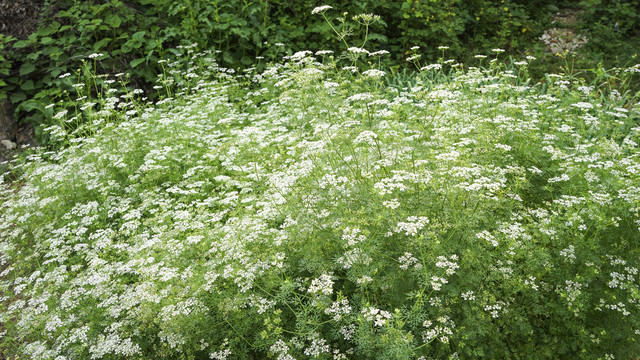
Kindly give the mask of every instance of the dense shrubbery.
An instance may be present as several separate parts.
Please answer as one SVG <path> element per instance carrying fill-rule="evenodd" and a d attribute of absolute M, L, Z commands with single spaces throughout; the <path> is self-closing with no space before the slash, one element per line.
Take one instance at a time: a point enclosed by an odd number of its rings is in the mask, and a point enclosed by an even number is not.
<path fill-rule="evenodd" d="M 640 113 L 630 105 L 635 99 L 623 89 L 598 88 L 571 77 L 549 74 L 544 84 L 533 85 L 526 75 L 530 59 L 502 63 L 499 49 L 473 69 L 448 61 L 417 64 L 421 72 L 399 87 L 387 86 L 386 73 L 374 64 L 386 51 L 371 53 L 346 41 L 346 53 L 300 51 L 262 70 L 251 68 L 239 74 L 214 62 L 207 54 L 184 48 L 190 62 L 160 62 L 165 74 L 157 85 L 171 96 L 153 104 L 143 104 L 136 91 L 119 88 L 113 78 L 83 77 L 103 98 L 77 101 L 82 124 L 72 129 L 63 125 L 75 121 L 63 108 L 50 109 L 63 126 L 50 126 L 51 140 L 65 142 L 64 151 L 32 153 L 29 163 L 17 167 L 20 188 L 4 187 L 0 223 L 2 347 L 4 351 L 35 359 L 114 358 L 311 359 L 572 358 L 595 359 L 630 358 L 640 350 L 640 301 L 639 266 L 640 199 L 639 178 Z M 620 84 L 627 84 L 640 70 L 637 66 L 619 71 Z"/>
<path fill-rule="evenodd" d="M 640 3 L 636 1 L 612 0 L 582 0 L 579 5 L 584 9 L 582 31 L 588 34 L 590 40 L 587 44 L 591 62 L 604 61 L 619 63 L 626 63 L 629 54 L 638 54 L 640 31 Z"/>
<path fill-rule="evenodd" d="M 166 56 L 166 49 L 181 45 L 199 44 L 199 49 L 221 50 L 223 64 L 236 68 L 253 63 L 256 56 L 270 56 L 303 49 L 339 48 L 339 42 L 330 36 L 328 24 L 310 14 L 308 3 L 284 1 L 208 1 L 200 0 L 180 1 L 120 0 L 88 1 L 52 0 L 44 3 L 40 27 L 26 40 L 13 41 L 0 50 L 6 61 L 2 66 L 14 64 L 10 75 L 0 68 L 5 83 L 0 92 L 0 97 L 9 96 L 24 120 L 51 125 L 51 119 L 43 108 L 48 104 L 67 99 L 67 93 L 73 92 L 68 80 L 58 78 L 64 74 L 77 72 L 91 53 L 103 53 L 100 73 L 111 74 L 127 72 L 135 85 L 152 84 L 160 70 L 157 60 Z M 521 49 L 524 40 L 536 33 L 537 21 L 546 17 L 545 0 L 532 5 L 526 1 L 505 0 L 498 5 L 489 0 L 423 2 L 408 0 L 403 2 L 364 1 L 346 2 L 338 11 L 351 13 L 373 12 L 382 16 L 383 22 L 368 35 L 370 40 L 392 52 L 392 58 L 401 59 L 411 46 L 421 46 L 426 55 L 433 56 L 435 47 L 445 44 L 451 47 L 453 57 L 463 53 L 470 48 L 478 50 L 498 46 Z M 275 47 L 276 43 L 283 43 L 285 48 Z"/>
<path fill-rule="evenodd" d="M 616 0 L 583 0 L 578 4 L 586 11 L 582 18 L 588 23 L 614 30 L 624 36 L 627 36 L 638 33 L 640 22 L 640 3 L 634 1 Z"/>
<path fill-rule="evenodd" d="M 220 61 L 226 66 L 236 68 L 252 64 L 257 56 L 270 58 L 304 49 L 341 49 L 341 41 L 330 35 L 330 26 L 323 20 L 310 14 L 309 3 L 287 1 L 193 0 L 177 2 L 168 0 L 152 1 L 93 0 L 89 1 L 52 0 L 44 3 L 40 27 L 26 40 L 1 40 L 0 55 L 6 58 L 0 66 L 0 98 L 8 95 L 20 114 L 20 119 L 47 126 L 55 123 L 45 109 L 48 104 L 67 100 L 74 89 L 69 87 L 70 80 L 58 77 L 82 69 L 89 54 L 103 53 L 100 72 L 106 74 L 127 73 L 132 84 L 153 95 L 150 86 L 162 71 L 156 60 L 168 57 L 168 50 L 178 45 L 198 44 L 197 50 L 221 50 Z M 521 52 L 539 35 L 557 1 L 547 0 L 527 1 L 519 0 L 427 1 L 405 0 L 401 1 L 351 1 L 335 5 L 338 14 L 349 13 L 345 19 L 348 32 L 357 35 L 362 26 L 349 20 L 352 14 L 365 13 L 379 14 L 382 21 L 370 29 L 369 40 L 372 45 L 390 51 L 389 65 L 397 65 L 409 52 L 411 47 L 420 46 L 424 59 L 435 59 L 439 54 L 436 47 L 443 45 L 450 47 L 448 56 L 459 59 L 500 46 L 513 53 Z M 637 29 L 638 7 L 631 1 L 610 1 L 590 0 L 581 2 L 594 39 L 590 46 L 595 50 L 603 50 L 610 57 L 620 53 L 625 42 L 620 39 Z M 616 22 L 620 25 L 616 34 L 612 30 Z M 332 24 L 337 27 L 340 21 L 332 19 Z"/>

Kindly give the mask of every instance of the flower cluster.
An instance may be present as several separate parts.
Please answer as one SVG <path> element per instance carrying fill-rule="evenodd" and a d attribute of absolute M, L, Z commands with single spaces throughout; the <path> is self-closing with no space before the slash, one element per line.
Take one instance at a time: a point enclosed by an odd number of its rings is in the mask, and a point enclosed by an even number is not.
<path fill-rule="evenodd" d="M 392 317 L 391 313 L 374 307 L 367 307 L 362 309 L 362 313 L 366 321 L 373 322 L 374 325 L 380 327 L 385 325 Z"/>

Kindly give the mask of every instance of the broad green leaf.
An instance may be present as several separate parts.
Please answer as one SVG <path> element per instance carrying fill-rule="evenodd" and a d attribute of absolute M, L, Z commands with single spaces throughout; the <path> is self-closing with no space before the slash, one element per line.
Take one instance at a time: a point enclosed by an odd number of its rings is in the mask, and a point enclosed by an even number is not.
<path fill-rule="evenodd" d="M 40 43 L 44 45 L 47 45 L 53 43 L 55 40 L 52 38 L 47 36 L 40 39 Z"/>
<path fill-rule="evenodd" d="M 13 46 L 15 48 L 23 48 L 28 46 L 32 44 L 32 42 L 27 40 L 20 40 L 16 42 L 15 42 Z"/>
<path fill-rule="evenodd" d="M 10 96 L 10 100 L 13 104 L 18 103 L 24 101 L 27 97 L 25 93 L 23 92 L 17 92 L 19 93 L 15 93 Z"/>
<path fill-rule="evenodd" d="M 23 83 L 20 87 L 22 90 L 26 91 L 33 90 L 34 88 L 34 84 L 32 80 L 27 80 L 27 81 Z"/>
<path fill-rule="evenodd" d="M 144 37 L 146 33 L 146 31 L 141 31 L 134 33 L 132 36 L 132 38 L 138 41 L 142 42 L 144 41 Z"/>
<path fill-rule="evenodd" d="M 111 14 L 113 15 L 108 15 L 105 19 L 105 23 L 114 28 L 118 28 L 121 24 L 122 23 L 122 19 L 116 14 Z"/>
<path fill-rule="evenodd" d="M 43 112 L 44 110 L 43 106 L 42 105 L 39 101 L 33 100 L 29 100 L 23 102 L 16 107 L 16 111 L 30 111 L 37 110 Z"/>
<path fill-rule="evenodd" d="M 130 53 L 134 47 L 135 44 L 134 43 L 136 42 L 128 41 L 121 46 L 121 51 L 124 53 Z M 138 42 L 138 46 L 139 48 L 139 44 Z"/>
<path fill-rule="evenodd" d="M 24 63 L 20 68 L 19 72 L 20 76 L 26 75 L 32 73 L 36 68 L 32 63 L 28 62 L 26 63 Z"/>
<path fill-rule="evenodd" d="M 145 61 L 144 57 L 139 59 L 135 59 L 130 62 L 130 65 L 133 69 L 134 68 Z"/>
<path fill-rule="evenodd" d="M 37 35 L 42 36 L 47 36 L 52 34 L 58 31 L 60 27 L 60 23 L 55 21 L 53 22 L 47 26 L 40 29 L 36 32 Z"/>
<path fill-rule="evenodd" d="M 63 41 L 67 44 L 71 44 L 75 42 L 77 38 L 78 37 L 74 34 L 72 34 L 67 37 L 65 37 L 65 41 Z"/>
<path fill-rule="evenodd" d="M 51 47 L 45 48 L 43 52 L 45 55 L 49 55 L 51 57 L 55 55 L 58 56 L 62 54 L 62 50 L 58 47 L 57 46 L 53 46 Z"/>
<path fill-rule="evenodd" d="M 26 55 L 25 58 L 31 60 L 37 60 L 42 52 L 38 51 L 37 52 L 33 52 Z"/>
<path fill-rule="evenodd" d="M 109 43 L 111 40 L 112 39 L 107 37 L 100 40 L 95 43 L 94 42 L 93 49 L 95 50 L 99 50 L 105 47 L 105 45 Z"/>
<path fill-rule="evenodd" d="M 158 43 L 156 40 L 151 39 L 146 42 L 146 44 L 145 48 L 146 52 L 152 51 L 157 48 L 159 44 Z"/>

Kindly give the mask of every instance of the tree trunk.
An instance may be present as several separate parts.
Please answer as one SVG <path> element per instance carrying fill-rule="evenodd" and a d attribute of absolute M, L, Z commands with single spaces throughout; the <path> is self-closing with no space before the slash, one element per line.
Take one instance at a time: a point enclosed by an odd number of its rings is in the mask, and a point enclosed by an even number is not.
<path fill-rule="evenodd" d="M 16 136 L 17 125 L 14 118 L 13 113 L 13 107 L 8 99 L 0 100 L 0 140 L 9 140 L 14 141 Z"/>

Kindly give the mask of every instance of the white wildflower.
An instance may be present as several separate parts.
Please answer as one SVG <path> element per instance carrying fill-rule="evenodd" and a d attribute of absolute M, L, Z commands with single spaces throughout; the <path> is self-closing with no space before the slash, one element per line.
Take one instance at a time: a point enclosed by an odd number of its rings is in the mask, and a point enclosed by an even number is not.
<path fill-rule="evenodd" d="M 355 54 L 369 54 L 369 52 L 365 49 L 357 47 L 349 47 L 347 50 L 352 53 Z"/>
<path fill-rule="evenodd" d="M 342 239 L 342 240 L 346 242 L 346 245 L 350 247 L 362 242 L 366 240 L 366 236 L 362 234 L 360 229 L 356 227 L 350 228 L 352 227 L 347 227 L 343 230 Z"/>
<path fill-rule="evenodd" d="M 381 56 L 384 55 L 389 54 L 389 51 L 385 50 L 380 50 L 378 51 L 372 52 L 367 55 L 373 57 L 377 56 Z"/>
<path fill-rule="evenodd" d="M 304 354 L 308 356 L 317 357 L 324 353 L 330 353 L 330 346 L 327 344 L 325 339 L 318 338 L 314 338 L 311 343 L 308 347 L 304 349 Z"/>
<path fill-rule="evenodd" d="M 374 79 L 378 79 L 383 77 L 387 74 L 385 72 L 380 70 L 374 69 L 369 69 L 371 70 L 363 71 L 365 72 L 361 73 L 367 77 Z"/>
<path fill-rule="evenodd" d="M 455 272 L 459 267 L 459 266 L 456 261 L 457 261 L 458 257 L 454 254 L 447 259 L 445 256 L 438 256 L 437 258 L 436 267 L 446 269 L 445 273 L 448 275 L 453 275 Z"/>
<path fill-rule="evenodd" d="M 406 222 L 398 222 L 395 229 L 395 233 L 400 233 L 404 232 L 405 235 L 410 236 L 414 236 L 423 228 L 429 223 L 429 218 L 422 216 L 419 217 L 413 216 L 408 217 Z"/>
<path fill-rule="evenodd" d="M 442 65 L 441 64 L 433 63 L 435 64 L 430 64 L 421 68 L 420 70 L 423 71 L 439 70 L 442 69 Z"/>
<path fill-rule="evenodd" d="M 362 313 L 367 321 L 373 321 L 375 326 L 380 326 L 378 327 L 384 326 L 387 322 L 392 317 L 390 313 L 386 311 L 378 309 L 374 307 L 367 307 L 362 309 Z"/>
<path fill-rule="evenodd" d="M 576 107 L 580 109 L 585 110 L 592 109 L 593 107 L 594 106 L 590 103 L 586 102 L 579 102 L 571 105 L 571 106 Z"/>
<path fill-rule="evenodd" d="M 418 259 L 415 258 L 411 253 L 405 252 L 398 260 L 400 263 L 400 268 L 404 270 L 406 270 L 411 266 L 415 264 L 416 264 L 416 268 L 420 268 L 423 266 L 422 265 L 418 263 Z"/>
<path fill-rule="evenodd" d="M 464 300 L 469 301 L 475 300 L 476 298 L 473 291 L 471 290 L 470 290 L 466 292 L 461 294 L 461 296 Z"/>
<path fill-rule="evenodd" d="M 316 7 L 312 10 L 312 14 L 322 14 L 327 11 L 331 9 L 333 9 L 333 7 L 329 5 L 321 5 L 323 6 Z"/>
<path fill-rule="evenodd" d="M 352 335 L 354 334 L 356 329 L 354 324 L 349 324 L 351 325 L 341 327 L 339 331 L 343 336 L 345 340 L 350 340 Z"/>
<path fill-rule="evenodd" d="M 395 209 L 399 207 L 400 205 L 400 203 L 397 198 L 396 198 L 386 201 L 383 202 L 383 206 L 384 206 L 391 209 Z"/>
<path fill-rule="evenodd" d="M 313 279 L 311 285 L 308 290 L 309 293 L 316 294 L 321 293 L 327 295 L 331 295 L 333 292 L 333 286 L 334 282 L 331 275 L 326 274 L 322 274 L 319 278 Z"/>
<path fill-rule="evenodd" d="M 349 303 L 348 299 L 341 299 L 343 300 L 333 302 L 331 306 L 325 309 L 325 314 L 332 316 L 334 321 L 340 321 L 343 315 L 350 314 L 352 309 Z"/>
<path fill-rule="evenodd" d="M 448 280 L 444 278 L 435 276 L 433 276 L 430 280 L 431 285 L 434 290 L 437 291 L 441 290 L 441 289 L 443 285 L 448 283 Z"/>

